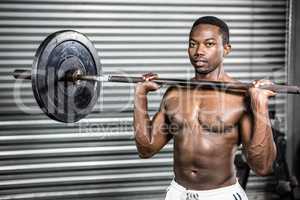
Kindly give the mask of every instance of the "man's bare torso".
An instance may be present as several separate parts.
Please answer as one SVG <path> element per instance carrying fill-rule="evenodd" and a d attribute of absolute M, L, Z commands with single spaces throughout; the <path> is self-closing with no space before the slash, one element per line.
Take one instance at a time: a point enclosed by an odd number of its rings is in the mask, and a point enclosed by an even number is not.
<path fill-rule="evenodd" d="M 275 92 L 258 89 L 260 86 L 272 83 L 262 80 L 254 82 L 251 88 L 241 94 L 210 90 L 175 87 L 168 89 L 164 97 L 159 111 L 150 119 L 147 110 L 147 92 L 159 90 L 159 85 L 151 81 L 157 79 L 157 75 L 150 73 L 143 76 L 144 82 L 137 84 L 135 88 L 134 113 L 134 128 L 135 140 L 140 158 L 149 158 L 158 153 L 173 137 L 174 141 L 174 168 L 176 181 L 181 185 L 189 189 L 200 190 L 212 189 L 230 185 L 236 182 L 234 163 L 235 152 L 239 143 L 243 144 L 244 154 L 251 169 L 260 175 L 268 175 L 272 169 L 272 164 L 276 157 L 276 149 L 273 139 L 271 126 L 268 114 L 268 98 L 275 95 Z M 195 70 L 194 80 L 202 80 L 228 82 L 235 82 L 224 72 L 223 59 L 231 52 L 231 46 L 229 42 L 229 35 L 225 23 L 215 18 L 210 24 L 205 21 L 194 24 L 190 32 L 188 52 L 191 63 Z M 249 103 L 245 101 L 245 92 L 249 97 Z M 215 20 L 219 21 L 222 26 L 215 24 Z"/>
<path fill-rule="evenodd" d="M 234 165 L 234 156 L 240 139 L 238 127 L 238 123 L 245 110 L 244 101 L 244 97 L 239 94 L 228 93 L 215 90 L 209 90 L 186 88 L 178 88 L 172 90 L 166 98 L 164 105 L 169 125 L 169 132 L 173 135 L 174 143 L 174 166 L 175 178 L 178 183 L 190 189 L 199 190 L 211 189 L 234 184 L 236 180 Z"/>

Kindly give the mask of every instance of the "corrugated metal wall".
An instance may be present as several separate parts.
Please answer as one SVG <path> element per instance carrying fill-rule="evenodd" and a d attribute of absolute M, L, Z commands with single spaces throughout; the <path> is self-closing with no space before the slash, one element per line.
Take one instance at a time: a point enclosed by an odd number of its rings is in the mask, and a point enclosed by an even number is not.
<path fill-rule="evenodd" d="M 198 17 L 204 15 L 215 15 L 227 21 L 231 29 L 233 51 L 225 62 L 225 68 L 233 76 L 243 81 L 265 78 L 269 78 L 279 82 L 286 82 L 285 52 L 287 5 L 287 0 L 213 0 L 209 1 L 191 0 L 171 0 L 64 0 L 0 0 L 0 199 L 158 199 L 164 197 L 165 189 L 172 177 L 172 144 L 167 145 L 162 152 L 151 159 L 145 160 L 139 159 L 133 142 L 132 121 L 132 105 L 133 85 L 104 83 L 103 95 L 93 113 L 86 119 L 74 124 L 64 124 L 55 122 L 44 117 L 33 98 L 30 82 L 15 82 L 10 73 L 15 69 L 30 69 L 35 51 L 43 39 L 52 32 L 63 29 L 73 29 L 84 33 L 92 40 L 99 52 L 104 73 L 109 74 L 117 74 L 140 75 L 144 72 L 157 72 L 163 77 L 172 77 L 189 78 L 193 76 L 193 69 L 189 63 L 186 49 L 191 24 Z M 251 176 L 248 193 L 251 199 L 271 199 L 263 189 L 270 179 Z M 276 109 L 278 118 L 282 123 L 281 129 L 284 130 L 285 113 L 284 108 L 285 96 L 279 96 L 271 104 L 271 109 Z M 152 114 L 156 111 L 165 88 L 151 95 L 149 107 Z"/>

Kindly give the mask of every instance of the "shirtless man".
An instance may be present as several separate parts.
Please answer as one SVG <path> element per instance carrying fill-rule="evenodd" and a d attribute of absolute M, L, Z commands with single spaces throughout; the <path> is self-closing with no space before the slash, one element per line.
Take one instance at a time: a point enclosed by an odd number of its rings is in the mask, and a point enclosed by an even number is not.
<path fill-rule="evenodd" d="M 159 152 L 172 138 L 174 142 L 174 171 L 175 177 L 168 189 L 166 200 L 200 199 L 211 200 L 236 200 L 247 199 L 247 196 L 237 181 L 234 163 L 234 159 L 238 145 L 242 143 L 243 151 L 252 170 L 259 175 L 266 175 L 271 172 L 272 164 L 276 156 L 276 149 L 273 138 L 268 112 L 268 97 L 276 95 L 272 91 L 259 89 L 260 85 L 273 83 L 265 80 L 255 81 L 252 88 L 245 93 L 187 87 L 171 87 L 166 91 L 159 110 L 151 120 L 147 112 L 147 92 L 159 89 L 159 85 L 151 81 L 158 76 L 154 74 L 144 74 L 145 82 L 137 84 L 135 89 L 134 116 L 135 139 L 140 158 L 148 158 Z M 203 80 L 233 82 L 237 82 L 224 71 L 223 64 L 223 59 L 232 50 L 229 41 L 229 32 L 226 23 L 216 17 L 206 16 L 195 21 L 190 32 L 188 52 L 191 63 L 195 70 L 194 80 Z"/>

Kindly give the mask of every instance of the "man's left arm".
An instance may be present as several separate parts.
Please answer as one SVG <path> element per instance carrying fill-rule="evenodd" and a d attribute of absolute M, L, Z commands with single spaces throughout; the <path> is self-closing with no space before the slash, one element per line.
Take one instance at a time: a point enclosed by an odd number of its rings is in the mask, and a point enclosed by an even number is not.
<path fill-rule="evenodd" d="M 248 164 L 257 174 L 262 176 L 267 175 L 272 171 L 272 167 L 273 163 L 276 158 L 276 147 L 273 138 L 271 123 L 269 117 L 268 101 L 270 96 L 274 96 L 276 94 L 274 92 L 267 90 L 259 89 L 258 86 L 266 84 L 273 84 L 266 80 L 261 80 L 254 83 L 254 87 L 249 89 L 250 105 L 250 111 L 245 113 L 241 120 L 240 124 L 242 140 L 243 150 L 246 156 Z"/>

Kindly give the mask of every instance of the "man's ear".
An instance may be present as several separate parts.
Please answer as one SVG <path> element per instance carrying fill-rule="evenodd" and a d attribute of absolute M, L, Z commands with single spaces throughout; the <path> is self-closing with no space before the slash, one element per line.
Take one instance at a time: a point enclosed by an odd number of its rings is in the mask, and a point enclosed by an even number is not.
<path fill-rule="evenodd" d="M 229 44 L 225 44 L 224 47 L 224 57 L 228 55 L 231 51 L 231 45 Z"/>

